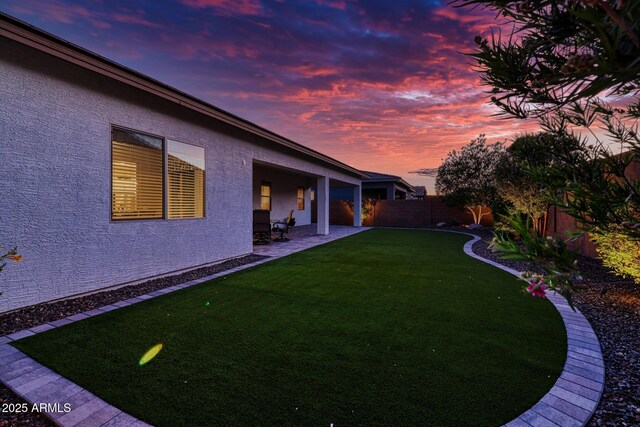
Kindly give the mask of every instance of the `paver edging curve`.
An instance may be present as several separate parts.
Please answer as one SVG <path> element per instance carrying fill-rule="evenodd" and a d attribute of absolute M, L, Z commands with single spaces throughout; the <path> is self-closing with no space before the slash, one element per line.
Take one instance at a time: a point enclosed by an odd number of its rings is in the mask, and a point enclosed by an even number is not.
<path fill-rule="evenodd" d="M 504 426 L 511 427 L 566 426 L 583 427 L 588 423 L 597 407 L 603 392 L 605 375 L 604 362 L 599 341 L 589 322 L 579 310 L 573 311 L 564 297 L 550 292 L 547 297 L 561 315 L 567 334 L 567 358 L 561 374 L 555 384 L 536 404 L 519 416 Z M 475 242 L 479 241 L 480 237 L 474 234 L 450 230 L 436 230 L 430 229 L 426 231 L 435 231 L 461 234 L 474 237 L 462 246 L 465 254 L 516 276 L 520 277 L 520 272 L 474 253 L 472 248 Z"/>

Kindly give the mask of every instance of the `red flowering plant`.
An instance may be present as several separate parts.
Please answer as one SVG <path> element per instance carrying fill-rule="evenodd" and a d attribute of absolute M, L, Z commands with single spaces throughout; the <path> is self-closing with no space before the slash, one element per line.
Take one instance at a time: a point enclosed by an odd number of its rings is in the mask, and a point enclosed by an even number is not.
<path fill-rule="evenodd" d="M 577 254 L 569 249 L 565 240 L 557 237 L 546 237 L 530 231 L 533 229 L 530 217 L 517 214 L 511 217 L 502 218 L 519 237 L 518 242 L 506 233 L 496 232 L 492 244 L 493 248 L 500 252 L 503 258 L 525 261 L 537 266 L 540 272 L 524 271 L 521 275 L 521 279 L 526 283 L 524 290 L 534 296 L 545 297 L 548 291 L 554 291 L 564 296 L 567 300 L 571 308 L 575 310 L 572 300 L 573 289 L 583 280 L 577 269 Z"/>
<path fill-rule="evenodd" d="M 4 254 L 0 255 L 0 273 L 5 268 L 7 264 L 4 260 L 10 260 L 14 262 L 20 262 L 23 260 L 23 256 L 18 254 L 16 246 L 14 248 L 7 250 Z M 0 254 L 6 248 L 0 246 Z M 2 292 L 0 292 L 0 295 L 2 295 Z"/>
<path fill-rule="evenodd" d="M 533 296 L 541 297 L 542 298 L 546 297 L 546 287 L 544 284 L 544 277 L 540 275 L 535 275 L 535 274 L 530 277 L 525 279 L 531 284 L 526 287 L 526 291 L 530 293 Z"/>

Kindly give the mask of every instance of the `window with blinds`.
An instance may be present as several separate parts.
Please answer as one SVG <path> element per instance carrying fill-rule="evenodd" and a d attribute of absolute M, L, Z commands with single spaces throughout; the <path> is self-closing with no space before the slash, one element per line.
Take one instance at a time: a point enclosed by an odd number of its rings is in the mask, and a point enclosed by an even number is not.
<path fill-rule="evenodd" d="M 163 163 L 163 140 L 160 138 L 128 130 L 112 128 L 112 212 L 111 216 L 113 220 L 132 219 L 152 219 L 163 218 Z"/>
<path fill-rule="evenodd" d="M 167 167 L 168 175 L 168 218 L 199 218 L 204 217 L 205 159 L 205 152 L 204 148 L 169 140 L 167 141 L 168 159 Z"/>
<path fill-rule="evenodd" d="M 304 194 L 305 190 L 303 186 L 299 186 L 297 190 L 297 209 L 300 210 L 304 210 L 305 208 L 305 203 Z"/>
<path fill-rule="evenodd" d="M 268 182 L 262 182 L 261 185 L 261 191 L 260 195 L 261 195 L 260 203 L 261 209 L 266 210 L 271 210 L 271 184 Z"/>

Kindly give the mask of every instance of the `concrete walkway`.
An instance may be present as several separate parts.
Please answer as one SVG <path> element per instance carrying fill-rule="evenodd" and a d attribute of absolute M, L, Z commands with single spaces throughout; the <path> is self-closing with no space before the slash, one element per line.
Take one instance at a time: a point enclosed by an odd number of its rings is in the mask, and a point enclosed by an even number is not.
<path fill-rule="evenodd" d="M 310 225 L 292 227 L 287 235 L 290 240 L 286 242 L 279 242 L 273 241 L 267 245 L 254 245 L 254 254 L 265 255 L 273 257 L 279 257 L 284 256 L 322 244 L 335 240 L 370 229 L 370 227 L 363 227 L 341 226 L 331 225 L 330 230 L 328 235 L 319 235 L 315 233 L 316 229 L 315 223 Z"/>
<path fill-rule="evenodd" d="M 289 242 L 273 242 L 268 245 L 256 246 L 254 253 L 271 256 L 255 263 L 242 265 L 213 275 L 170 287 L 79 314 L 0 337 L 0 380 L 28 403 L 30 412 L 33 404 L 48 404 L 52 405 L 39 411 L 47 415 L 55 424 L 65 427 L 137 427 L 149 425 L 127 414 L 74 383 L 34 360 L 9 344 L 14 341 L 110 311 L 169 293 L 248 268 L 303 250 L 367 230 L 365 227 L 331 226 L 329 235 L 314 235 L 315 226 L 293 227 Z M 69 405 L 70 410 L 65 409 L 65 404 Z"/>

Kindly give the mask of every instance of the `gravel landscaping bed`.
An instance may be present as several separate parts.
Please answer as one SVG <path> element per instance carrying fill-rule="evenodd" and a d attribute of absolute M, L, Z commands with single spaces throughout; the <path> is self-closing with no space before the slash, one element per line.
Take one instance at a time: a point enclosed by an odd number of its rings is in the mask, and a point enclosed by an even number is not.
<path fill-rule="evenodd" d="M 184 273 L 151 280 L 138 284 L 107 291 L 100 292 L 76 298 L 26 307 L 0 316 L 0 336 L 46 323 L 70 316 L 161 289 L 218 273 L 243 265 L 253 263 L 269 257 L 253 254 L 233 259 L 214 265 L 193 270 Z M 29 426 L 29 427 L 54 426 L 56 425 L 45 416 L 36 412 L 18 413 L 6 413 L 0 412 L 0 427 Z M 0 382 L 0 405 L 4 403 L 17 404 L 23 403 L 25 401 Z"/>
<path fill-rule="evenodd" d="M 254 254 L 232 259 L 214 265 L 200 268 L 179 274 L 150 280 L 143 283 L 121 287 L 117 289 L 100 292 L 76 298 L 49 303 L 43 303 L 23 308 L 0 316 L 0 336 L 53 321 L 101 307 L 158 290 L 208 276 L 240 266 L 256 262 L 268 257 L 266 256 Z"/>
<path fill-rule="evenodd" d="M 0 412 L 0 427 L 11 427 L 18 426 L 41 427 L 56 426 L 48 417 L 36 412 L 17 413 L 13 412 L 9 413 L 4 412 Z M 4 404 L 21 404 L 26 402 L 17 396 L 9 389 L 0 382 L 0 407 Z"/>
<path fill-rule="evenodd" d="M 589 426 L 640 426 L 640 285 L 614 275 L 597 260 L 581 257 L 577 261 L 585 281 L 584 288 L 577 291 L 574 297 L 575 304 L 591 324 L 600 342 L 605 362 L 605 387 L 601 400 L 595 413 L 590 421 Z M 492 237 L 490 230 L 478 230 L 472 234 L 478 234 L 482 239 L 474 244 L 473 249 L 474 253 L 520 271 L 533 269 L 528 263 L 502 259 L 490 250 L 488 243 Z M 607 290 L 601 295 L 603 289 Z"/>

